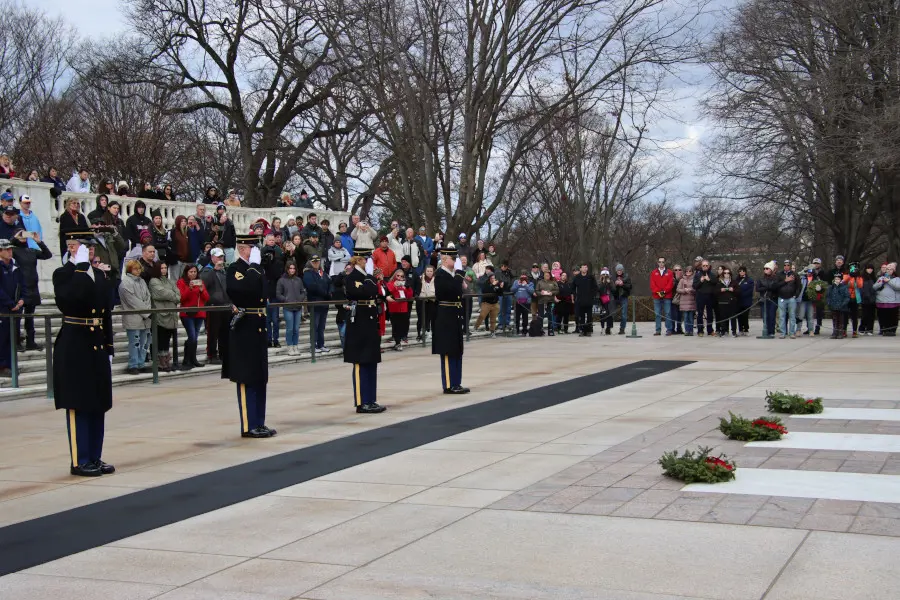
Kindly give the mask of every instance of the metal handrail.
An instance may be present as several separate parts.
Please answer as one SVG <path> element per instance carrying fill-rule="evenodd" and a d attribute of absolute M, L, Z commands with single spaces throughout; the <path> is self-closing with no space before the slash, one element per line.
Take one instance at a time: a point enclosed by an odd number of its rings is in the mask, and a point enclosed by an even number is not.
<path fill-rule="evenodd" d="M 20 313 L 0 313 L 0 318 L 11 318 L 10 337 L 11 363 L 11 387 L 19 388 L 19 380 L 16 333 L 18 329 L 18 320 L 26 318 L 43 319 L 44 323 L 46 383 L 46 394 L 48 399 L 53 399 L 53 364 L 52 323 L 53 319 L 62 319 L 65 315 L 58 312 L 50 314 L 38 314 L 27 317 Z M 168 313 L 233 312 L 232 305 L 212 305 L 200 307 L 152 308 L 140 310 L 114 310 L 111 315 L 151 315 L 151 330 L 152 348 L 158 348 L 158 315 Z M 298 308 L 349 304 L 351 300 L 343 300 L 307 301 L 288 303 L 269 303 L 265 308 Z M 491 293 L 471 293 L 462 295 L 463 300 L 470 300 L 476 298 L 514 296 L 512 293 L 495 294 Z M 157 353 L 153 351 L 151 357 L 153 384 L 159 384 L 159 366 Z M 316 361 L 314 320 L 310 323 L 310 341 L 311 363 Z M 393 302 L 405 302 L 411 304 L 417 302 L 436 302 L 435 298 L 422 298 L 414 297 L 405 299 L 394 299 Z M 173 353 L 173 365 L 178 363 L 177 349 L 178 345 L 177 327 L 172 341 Z M 423 338 L 422 346 L 426 343 Z"/>

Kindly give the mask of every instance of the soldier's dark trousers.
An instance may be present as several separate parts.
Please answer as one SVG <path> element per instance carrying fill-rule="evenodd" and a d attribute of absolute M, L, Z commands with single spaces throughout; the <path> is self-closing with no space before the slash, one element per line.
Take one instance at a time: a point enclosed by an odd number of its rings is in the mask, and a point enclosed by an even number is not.
<path fill-rule="evenodd" d="M 376 404 L 377 390 L 377 363 L 365 363 L 367 364 L 353 363 L 352 380 L 354 399 L 354 405 L 357 406 Z"/>
<path fill-rule="evenodd" d="M 246 433 L 265 424 L 266 404 L 266 385 L 250 385 L 238 383 L 237 388 L 238 405 L 239 409 L 241 426 L 241 432 Z"/>
<path fill-rule="evenodd" d="M 451 357 L 447 355 L 440 355 L 441 363 L 442 385 L 443 389 L 447 389 L 461 386 L 462 380 L 462 357 Z"/>
<path fill-rule="evenodd" d="M 81 466 L 101 459 L 105 428 L 105 412 L 90 412 L 71 409 L 66 409 L 66 417 L 71 459 L 73 467 Z"/>

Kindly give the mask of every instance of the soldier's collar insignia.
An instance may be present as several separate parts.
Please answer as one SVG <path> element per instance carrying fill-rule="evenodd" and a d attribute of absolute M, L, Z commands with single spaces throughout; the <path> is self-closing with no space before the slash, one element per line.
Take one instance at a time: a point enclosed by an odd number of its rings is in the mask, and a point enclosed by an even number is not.
<path fill-rule="evenodd" d="M 362 283 L 358 281 L 356 281 L 355 284 L 357 288 L 358 288 L 362 287 Z"/>
<path fill-rule="evenodd" d="M 235 274 L 235 279 L 239 281 L 243 279 L 244 277 L 243 273 L 237 272 Z"/>

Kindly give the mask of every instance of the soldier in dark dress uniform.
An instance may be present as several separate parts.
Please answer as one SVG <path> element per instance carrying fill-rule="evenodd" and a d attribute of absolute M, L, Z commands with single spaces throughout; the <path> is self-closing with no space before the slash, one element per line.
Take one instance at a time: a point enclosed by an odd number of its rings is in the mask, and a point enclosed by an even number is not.
<path fill-rule="evenodd" d="M 53 384 L 56 409 L 65 409 L 71 459 L 70 474 L 91 477 L 114 473 L 115 468 L 101 460 L 105 429 L 105 414 L 112 406 L 111 360 L 114 353 L 111 317 L 111 295 L 106 273 L 90 265 L 88 243 L 95 236 L 89 231 L 69 231 L 64 236 L 69 258 L 63 266 L 55 270 L 53 277 L 55 303 L 64 316 L 53 350 Z"/>
<path fill-rule="evenodd" d="M 358 255 L 351 258 L 350 265 L 354 268 L 344 279 L 345 294 L 352 307 L 349 314 L 346 328 L 344 350 L 344 362 L 353 364 L 352 381 L 354 393 L 354 402 L 357 413 L 382 413 L 387 408 L 376 403 L 378 365 L 381 361 L 378 308 L 376 300 L 379 294 L 377 286 L 372 276 L 365 273 L 366 257 Z"/>
<path fill-rule="evenodd" d="M 222 358 L 222 377 L 236 383 L 242 437 L 257 438 L 267 438 L 275 435 L 276 431 L 265 425 L 266 407 L 266 390 L 268 379 L 268 342 L 266 330 L 266 281 L 263 270 L 260 266 L 259 235 L 236 236 L 237 260 L 228 267 L 226 277 L 226 292 L 233 305 L 233 316 L 230 327 L 224 328 L 227 332 L 227 348 Z"/>
<path fill-rule="evenodd" d="M 443 390 L 445 394 L 469 394 L 469 389 L 462 386 L 462 362 L 464 341 L 465 315 L 462 296 L 466 286 L 463 274 L 454 269 L 457 252 L 452 243 L 441 251 L 441 266 L 435 274 L 435 300 L 437 305 L 433 331 L 432 353 L 440 355 Z"/>

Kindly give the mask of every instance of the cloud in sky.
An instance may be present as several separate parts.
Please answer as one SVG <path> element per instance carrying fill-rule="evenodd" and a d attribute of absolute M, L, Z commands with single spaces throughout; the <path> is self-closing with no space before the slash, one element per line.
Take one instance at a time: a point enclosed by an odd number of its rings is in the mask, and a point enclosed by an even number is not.
<path fill-rule="evenodd" d="M 114 36 L 125 26 L 122 8 L 123 0 L 25 0 L 25 4 L 42 10 L 51 15 L 61 15 L 84 36 Z"/>

